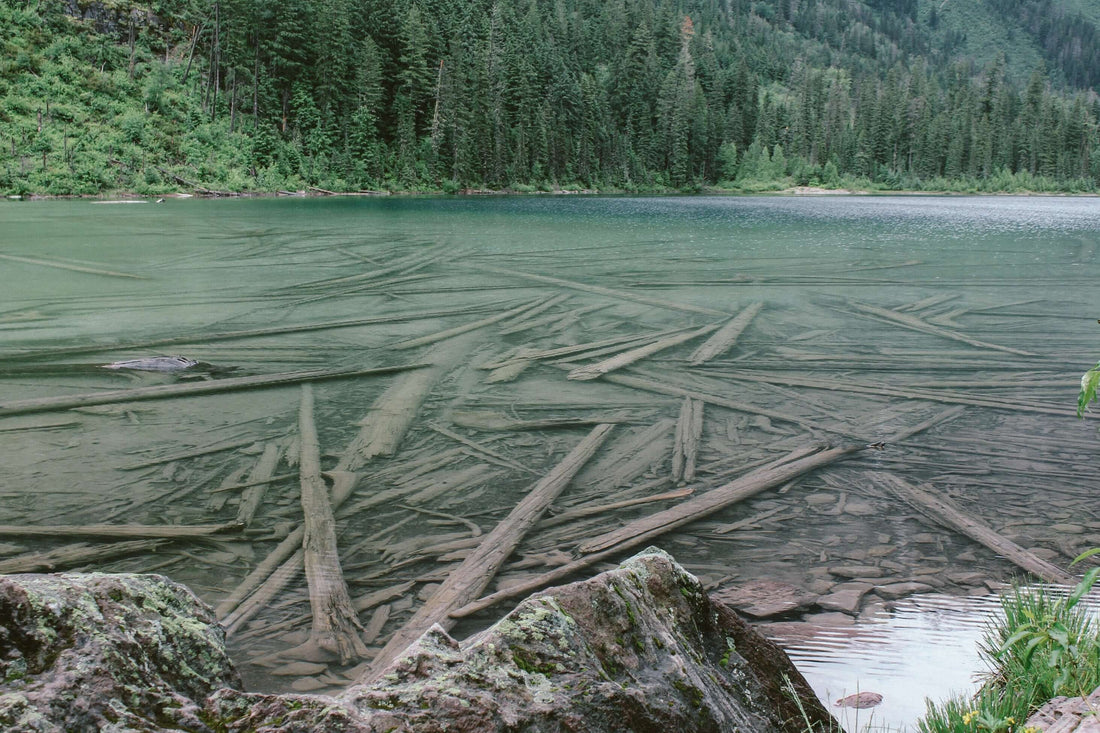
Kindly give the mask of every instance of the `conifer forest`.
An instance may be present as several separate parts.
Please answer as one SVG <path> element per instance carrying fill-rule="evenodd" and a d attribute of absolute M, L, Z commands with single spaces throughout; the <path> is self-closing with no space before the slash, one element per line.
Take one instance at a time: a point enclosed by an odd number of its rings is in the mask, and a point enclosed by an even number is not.
<path fill-rule="evenodd" d="M 1100 2 L 1093 0 L 283 0 L 0 0 L 0 192 L 53 194 L 195 190 L 206 193 L 319 189 L 330 191 L 590 190 L 617 191 L 778 190 L 797 185 L 874 190 L 1095 192 L 1100 175 L 1097 123 L 1100 116 Z"/>

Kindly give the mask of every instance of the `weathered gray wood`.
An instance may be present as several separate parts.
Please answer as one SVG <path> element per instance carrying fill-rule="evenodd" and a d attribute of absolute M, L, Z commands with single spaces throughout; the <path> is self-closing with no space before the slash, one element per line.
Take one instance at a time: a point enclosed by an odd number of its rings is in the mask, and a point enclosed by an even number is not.
<path fill-rule="evenodd" d="M 933 325 L 919 318 L 892 310 L 852 301 L 851 306 L 856 309 L 858 314 L 867 315 L 891 322 L 918 331 L 935 335 L 969 344 L 975 347 L 989 349 L 1025 356 L 1037 356 L 1032 352 L 1002 346 L 978 340 L 961 333 Z"/>
<path fill-rule="evenodd" d="M 675 433 L 671 475 L 672 482 L 676 484 L 694 481 L 698 449 L 702 431 L 704 402 L 685 396 L 682 406 Z"/>
<path fill-rule="evenodd" d="M 313 415 L 314 402 L 311 384 L 302 384 L 299 416 L 301 500 L 304 516 L 303 559 L 312 612 L 311 644 L 323 650 L 336 654 L 342 664 L 365 657 L 368 651 L 358 635 L 363 629 L 354 610 L 340 564 L 336 541 L 335 520 L 327 488 L 321 476 L 320 449 Z"/>
<path fill-rule="evenodd" d="M 0 560 L 0 574 L 39 572 L 51 572 L 78 565 L 98 562 L 127 555 L 153 551 L 170 539 L 139 539 L 92 545 L 82 543 L 55 548 L 47 551 L 23 554 Z"/>
<path fill-rule="evenodd" d="M 193 538 L 234 533 L 242 531 L 243 527 L 238 521 L 213 525 L 148 525 L 126 524 L 56 525 L 33 526 L 29 525 L 0 525 L 0 537 L 92 537 L 106 539 L 135 538 L 152 539 L 156 538 L 171 539 Z"/>
<path fill-rule="evenodd" d="M 237 521 L 245 526 L 250 526 L 266 492 L 267 486 L 272 480 L 282 452 L 281 446 L 276 440 L 266 443 L 263 453 L 249 474 L 248 486 L 242 494 L 238 508 Z"/>
<path fill-rule="evenodd" d="M 377 456 L 389 456 L 395 453 L 401 440 L 412 424 L 418 411 L 437 382 L 468 356 L 476 341 L 476 336 L 466 335 L 460 338 L 449 339 L 433 347 L 425 356 L 433 364 L 429 368 L 412 371 L 401 375 L 376 399 L 367 415 L 360 421 L 361 429 L 342 453 L 337 465 L 337 470 L 354 471 Z"/>
<path fill-rule="evenodd" d="M 582 548 L 603 548 L 587 550 L 583 557 L 532 579 L 496 592 L 451 612 L 451 619 L 461 618 L 489 607 L 503 600 L 526 594 L 569 576 L 598 562 L 609 559 L 656 537 L 766 489 L 782 484 L 795 477 L 829 464 L 861 450 L 862 445 L 842 448 L 833 448 L 785 462 L 789 456 L 769 464 L 724 486 L 682 503 L 673 508 L 630 523 L 620 529 L 587 542 Z M 801 449 L 791 454 L 800 455 Z"/>
<path fill-rule="evenodd" d="M 548 474 L 536 484 L 529 493 L 482 541 L 403 627 L 397 631 L 375 658 L 363 680 L 375 677 L 403 650 L 434 624 L 439 624 L 446 630 L 455 624 L 448 615 L 451 611 L 472 600 L 486 587 L 499 568 L 577 472 L 605 440 L 613 425 L 598 425 Z"/>
<path fill-rule="evenodd" d="M 12 415 L 56 411 L 91 406 L 204 395 L 235 391 L 292 385 L 310 381 L 383 375 L 424 368 L 426 364 L 411 364 L 379 368 L 325 369 L 250 376 L 209 381 L 172 384 L 44 398 L 38 398 L 0 403 L 0 417 Z"/>
<path fill-rule="evenodd" d="M 763 307 L 763 303 L 755 302 L 748 306 L 724 325 L 696 350 L 689 358 L 689 362 L 693 365 L 699 365 L 723 353 L 733 347 L 741 334 Z"/>
<path fill-rule="evenodd" d="M 41 266 L 50 267 L 91 274 L 120 278 L 144 280 L 150 280 L 148 277 L 134 274 L 79 265 L 74 264 L 6 254 L 0 254 L 0 259 Z"/>
<path fill-rule="evenodd" d="M 545 299 L 539 299 L 483 319 L 461 325 L 423 336 L 402 341 L 392 345 L 391 348 L 398 350 L 410 349 L 444 340 L 482 328 L 504 320 L 516 317 L 536 308 L 543 303 Z"/>
<path fill-rule="evenodd" d="M 646 345 L 621 353 L 595 364 L 575 368 L 568 373 L 567 378 L 573 380 L 589 380 L 598 378 L 611 372 L 620 369 L 661 351 L 678 345 L 718 329 L 718 325 L 709 325 L 689 332 L 667 337 Z"/>
<path fill-rule="evenodd" d="M 918 487 L 891 473 L 877 472 L 871 474 L 876 485 L 883 487 L 912 507 L 937 523 L 961 533 L 1004 557 L 1026 571 L 1050 583 L 1071 584 L 1075 581 L 1070 575 L 1051 563 L 1043 560 L 995 531 L 979 520 L 963 511 L 943 496 L 932 492 L 930 486 Z"/>
<path fill-rule="evenodd" d="M 87 354 L 148 349 L 164 346 L 192 344 L 207 344 L 222 341 L 358 327 L 474 314 L 497 308 L 497 304 L 446 310 L 412 311 L 364 318 L 232 331 L 194 334 L 111 344 L 102 343 L 29 351 L 0 353 L 0 361 L 53 359 L 78 354 Z"/>
<path fill-rule="evenodd" d="M 591 285 L 554 277 L 522 272 L 510 269 L 482 265 L 479 269 L 490 272 L 518 277 L 534 281 L 577 290 L 670 309 L 726 318 L 729 314 L 721 311 L 689 305 L 643 295 L 627 291 Z"/>

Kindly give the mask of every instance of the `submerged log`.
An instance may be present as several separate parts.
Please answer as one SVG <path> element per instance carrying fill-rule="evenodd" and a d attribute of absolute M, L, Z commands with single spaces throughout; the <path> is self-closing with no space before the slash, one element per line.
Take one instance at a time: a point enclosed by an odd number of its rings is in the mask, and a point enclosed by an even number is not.
<path fill-rule="evenodd" d="M 770 488 L 781 485 L 796 477 L 844 458 L 867 446 L 851 446 L 824 450 L 804 457 L 802 448 L 791 454 L 727 484 L 669 509 L 634 521 L 615 531 L 605 534 L 582 545 L 579 551 L 589 553 L 566 565 L 491 594 L 451 612 L 451 618 L 461 618 L 492 606 L 503 600 L 520 596 L 567 577 L 580 570 L 647 542 L 664 533 L 708 515 L 718 510 Z M 801 456 L 791 461 L 791 456 Z"/>
<path fill-rule="evenodd" d="M 861 303 L 854 302 L 850 305 L 855 308 L 858 314 L 874 317 L 880 320 L 884 320 L 918 331 L 962 342 L 980 348 L 989 349 L 1024 356 L 1037 356 L 1033 352 L 1002 346 L 978 340 L 961 333 L 933 325 L 919 318 L 892 310 Z"/>
<path fill-rule="evenodd" d="M 401 440 L 410 427 L 418 411 L 437 382 L 468 356 L 475 343 L 475 336 L 467 335 L 460 338 L 449 339 L 435 346 L 425 355 L 432 363 L 431 367 L 402 374 L 376 399 L 367 415 L 360 421 L 361 429 L 341 455 L 336 470 L 354 471 L 377 456 L 394 455 Z"/>
<path fill-rule="evenodd" d="M 501 321 L 519 316 L 531 311 L 543 304 L 546 299 L 539 299 L 483 319 L 447 329 L 420 337 L 405 340 L 392 345 L 391 348 L 399 350 L 414 348 L 444 340 L 488 326 Z"/>
<path fill-rule="evenodd" d="M 643 295 L 632 292 L 591 285 L 569 280 L 530 273 L 526 273 L 510 269 L 483 265 L 478 268 L 493 273 L 512 276 L 582 291 L 664 308 L 719 317 L 726 317 L 730 314 L 721 311 L 689 305 Z"/>
<path fill-rule="evenodd" d="M 699 442 L 702 432 L 704 403 L 687 396 L 683 402 L 675 433 L 671 477 L 672 482 L 677 484 L 694 481 Z"/>
<path fill-rule="evenodd" d="M 85 273 L 120 278 L 144 280 L 151 279 L 145 276 L 73 264 L 5 254 L 0 254 L 0 259 L 41 266 L 50 267 Z"/>
<path fill-rule="evenodd" d="M 500 522 L 447 578 L 442 585 L 403 627 L 399 629 L 374 659 L 365 678 L 373 679 L 406 647 L 436 623 L 446 630 L 456 623 L 448 616 L 449 612 L 474 599 L 483 591 L 499 568 L 584 464 L 606 439 L 613 425 L 598 425 L 553 470 L 537 483 L 523 500 Z"/>
<path fill-rule="evenodd" d="M 426 364 L 412 364 L 378 368 L 325 369 L 231 378 L 204 382 L 172 384 L 44 398 L 38 398 L 0 403 L 0 417 L 19 414 L 55 411 L 100 405 L 185 397 L 299 384 L 303 382 L 389 374 L 424 368 Z"/>
<path fill-rule="evenodd" d="M 1075 581 L 1068 573 L 1040 558 L 1001 535 L 977 519 L 963 511 L 943 496 L 932 493 L 927 486 L 921 489 L 894 474 L 878 472 L 872 475 L 877 485 L 882 486 L 909 505 L 938 524 L 945 526 L 958 532 L 994 551 L 1028 572 L 1050 583 L 1071 584 Z"/>
<path fill-rule="evenodd" d="M 239 532 L 244 528 L 238 521 L 214 525 L 149 525 L 127 524 L 57 525 L 30 526 L 26 525 L 0 525 L 0 537 L 92 537 L 105 539 L 134 538 L 147 538 L 178 539 L 214 536 Z"/>
<path fill-rule="evenodd" d="M 575 368 L 568 373 L 567 378 L 574 380 L 590 380 L 598 378 L 611 372 L 620 369 L 661 351 L 681 344 L 717 329 L 717 325 L 709 325 L 690 332 L 664 338 L 649 344 L 631 350 L 594 364 Z"/>
<path fill-rule="evenodd" d="M 301 499 L 304 518 L 303 559 L 313 617 L 310 643 L 323 650 L 336 654 L 342 664 L 367 656 L 367 649 L 358 635 L 363 629 L 353 608 L 340 564 L 336 541 L 335 520 L 327 489 L 321 476 L 320 451 L 313 413 L 314 402 L 311 384 L 302 384 L 299 416 Z"/>
<path fill-rule="evenodd" d="M 763 303 L 757 302 L 747 307 L 723 326 L 705 342 L 690 356 L 689 360 L 692 365 L 698 365 L 718 356 L 733 347 L 741 334 L 763 307 Z"/>

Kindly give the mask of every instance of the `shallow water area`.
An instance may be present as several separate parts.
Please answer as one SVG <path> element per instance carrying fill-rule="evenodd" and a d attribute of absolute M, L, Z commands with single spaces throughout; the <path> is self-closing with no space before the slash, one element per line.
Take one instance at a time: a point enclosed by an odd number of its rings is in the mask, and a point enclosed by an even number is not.
<path fill-rule="evenodd" d="M 190 586 L 230 624 L 232 646 L 250 689 L 332 691 L 348 684 L 459 563 L 598 424 L 615 426 L 485 588 L 486 594 L 585 556 L 603 534 L 826 444 L 856 446 L 854 454 L 759 491 L 653 540 L 715 590 L 765 578 L 789 584 L 816 598 L 806 609 L 854 617 L 919 590 L 951 597 L 972 596 L 1021 572 L 1013 562 L 913 505 L 898 481 L 940 498 L 983 527 L 1061 569 L 1100 537 L 1095 495 L 1096 420 L 1074 417 L 1079 376 L 1100 354 L 1092 303 L 1100 269 L 1098 200 L 1062 197 L 534 197 L 418 197 L 169 201 L 141 206 L 107 206 L 85 201 L 3 202 L 0 217 L 0 572 L 92 569 L 163 573 Z M 280 546 L 303 522 L 303 382 L 311 382 L 320 465 L 331 485 L 351 476 L 355 485 L 335 510 L 338 557 L 369 654 L 345 664 L 310 649 L 311 599 L 299 561 L 270 578 Z M 203 365 L 177 373 L 103 369 L 102 364 L 159 355 L 188 357 Z M 494 622 L 507 603 L 461 621 L 458 636 Z M 624 547 L 578 574 L 593 573 L 642 548 Z"/>
<path fill-rule="evenodd" d="M 977 649 L 1001 614 L 999 594 L 992 593 L 973 596 L 953 596 L 938 594 L 915 595 L 878 610 L 850 626 L 820 628 L 807 638 L 791 639 L 784 647 L 824 704 L 829 707 L 848 733 L 862 733 L 866 731 L 917 732 L 916 721 L 926 714 L 925 700 L 940 702 L 959 695 L 973 694 L 990 668 Z M 882 695 L 882 703 L 870 708 L 858 709 L 836 705 L 842 698 L 862 692 L 874 692 Z M 1094 617 L 1100 612 L 1100 593 L 1094 592 L 1083 598 L 1081 606 Z M 1067 594 L 1067 587 L 1045 586 L 1045 592 L 1055 597 Z"/>

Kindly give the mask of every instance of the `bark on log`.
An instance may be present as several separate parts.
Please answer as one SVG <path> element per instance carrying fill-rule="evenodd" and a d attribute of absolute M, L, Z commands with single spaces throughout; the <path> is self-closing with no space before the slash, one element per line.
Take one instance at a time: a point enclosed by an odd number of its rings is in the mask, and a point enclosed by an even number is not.
<path fill-rule="evenodd" d="M 926 484 L 923 488 L 911 484 L 895 474 L 877 472 L 871 474 L 877 485 L 884 487 L 907 504 L 939 524 L 956 531 L 992 550 L 1028 572 L 1050 583 L 1071 584 L 1076 582 L 1070 575 L 1051 563 L 1045 561 L 1001 535 L 980 521 L 966 513 L 943 496 L 932 493 Z"/>
<path fill-rule="evenodd" d="M 728 313 L 647 296 L 626 291 L 591 285 L 563 279 L 535 274 L 521 272 L 505 268 L 482 266 L 479 269 L 500 274 L 513 276 L 544 283 L 577 290 L 670 309 L 719 317 L 729 317 Z"/>
<path fill-rule="evenodd" d="M 968 344 L 976 347 L 994 350 L 1024 356 L 1036 356 L 1035 353 L 994 344 L 974 339 L 961 333 L 933 325 L 919 318 L 887 309 L 865 304 L 854 302 L 850 304 L 861 314 L 888 321 L 914 330 L 939 336 Z"/>
<path fill-rule="evenodd" d="M 489 306 L 447 310 L 415 311 L 356 319 L 233 331 L 187 335 L 112 344 L 104 343 L 0 354 L 0 361 L 54 359 L 65 356 L 146 349 L 164 346 L 192 344 L 205 344 L 217 342 L 288 334 L 406 322 L 414 320 L 442 318 L 483 312 L 495 306 Z"/>
<path fill-rule="evenodd" d="M 327 488 L 321 476 L 320 449 L 313 415 L 314 405 L 312 386 L 307 383 L 302 385 L 299 417 L 301 500 L 304 516 L 303 557 L 313 619 L 309 642 L 323 650 L 336 654 L 342 664 L 365 657 L 368 652 L 359 635 L 363 629 L 354 610 L 340 564 L 337 547 L 334 515 Z"/>
<path fill-rule="evenodd" d="M 536 484 L 525 498 L 487 535 L 473 552 L 448 577 L 437 591 L 389 641 L 374 659 L 364 679 L 372 678 L 382 671 L 393 658 L 435 624 L 449 630 L 456 623 L 447 615 L 454 609 L 473 600 L 483 591 L 502 564 L 579 470 L 604 441 L 613 425 L 598 425 L 545 477 Z"/>
<path fill-rule="evenodd" d="M 55 411 L 99 405 L 194 396 L 298 384 L 302 382 L 389 374 L 425 368 L 425 363 L 366 369 L 324 369 L 230 378 L 205 382 L 172 384 L 64 396 L 13 401 L 0 404 L 0 418 L 11 415 Z"/>
<path fill-rule="evenodd" d="M 733 347 L 741 334 L 763 307 L 763 303 L 757 302 L 748 306 L 721 328 L 697 349 L 689 358 L 691 365 L 698 365 L 723 353 Z"/>
<path fill-rule="evenodd" d="M 573 380 L 590 380 L 598 378 L 611 372 L 620 369 L 661 351 L 681 344 L 717 329 L 718 325 L 709 325 L 690 332 L 668 337 L 646 345 L 624 352 L 595 364 L 575 368 L 568 373 L 567 378 Z"/>
<path fill-rule="evenodd" d="M 547 585 L 570 576 L 580 570 L 649 541 L 662 534 L 766 489 L 785 483 L 793 478 L 841 459 L 863 448 L 863 446 L 829 449 L 785 463 L 786 456 L 724 486 L 682 503 L 673 508 L 633 522 L 614 532 L 606 534 L 587 543 L 583 547 L 601 547 L 568 564 L 470 603 L 450 613 L 451 619 L 458 619 L 489 607 L 501 601 L 530 593 Z M 790 455 L 802 454 L 801 448 Z"/>
<path fill-rule="evenodd" d="M 361 430 L 343 452 L 337 464 L 337 470 L 353 472 L 377 456 L 394 455 L 401 440 L 410 427 L 419 409 L 436 383 L 464 359 L 473 347 L 476 336 L 466 336 L 462 338 L 450 339 L 434 347 L 425 355 L 433 366 L 400 375 L 374 402 L 369 412 L 360 422 Z"/>

